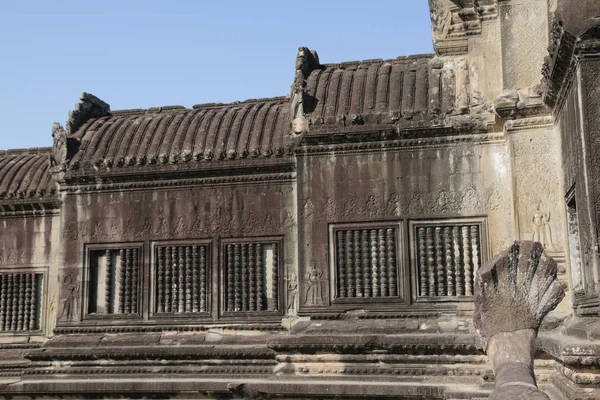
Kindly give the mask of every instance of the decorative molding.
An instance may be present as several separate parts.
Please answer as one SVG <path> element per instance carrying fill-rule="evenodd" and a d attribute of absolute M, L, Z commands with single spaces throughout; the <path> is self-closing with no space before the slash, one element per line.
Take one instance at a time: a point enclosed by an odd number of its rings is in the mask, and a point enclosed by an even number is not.
<path fill-rule="evenodd" d="M 296 176 L 296 172 L 288 172 L 286 173 L 260 174 L 251 174 L 227 176 L 186 179 L 179 179 L 152 181 L 135 181 L 135 178 L 125 182 L 113 182 L 113 179 L 107 177 L 103 183 L 97 184 L 78 184 L 74 182 L 66 186 L 61 187 L 61 191 L 65 191 L 69 193 L 84 193 L 114 191 L 154 189 L 171 187 L 184 188 L 198 186 L 209 187 L 253 183 L 270 183 L 289 182 L 295 180 Z"/>
<path fill-rule="evenodd" d="M 168 324 L 162 325 L 154 323 L 148 326 L 90 326 L 68 327 L 58 327 L 54 329 L 54 335 L 79 334 L 97 334 L 126 333 L 146 333 L 172 331 L 181 332 L 205 332 L 217 329 L 221 329 L 247 331 L 284 331 L 287 329 L 279 323 L 267 324 L 242 324 L 235 322 L 230 323 L 222 323 L 199 325 L 178 325 Z"/>
<path fill-rule="evenodd" d="M 492 133 L 488 134 L 475 134 L 452 136 L 443 136 L 431 138 L 409 139 L 394 140 L 382 142 L 365 142 L 350 144 L 318 145 L 306 146 L 302 146 L 295 149 L 296 154 L 301 155 L 319 155 L 350 154 L 364 152 L 383 152 L 389 149 L 395 149 L 400 148 L 414 150 L 424 149 L 452 144 L 468 143 L 479 144 L 497 143 L 505 141 L 505 137 L 503 133 Z"/>
<path fill-rule="evenodd" d="M 554 117 L 550 115 L 545 116 L 530 118 L 526 118 L 506 121 L 506 128 L 508 132 L 514 131 L 518 131 L 540 129 L 549 129 L 553 128 L 554 121 Z"/>

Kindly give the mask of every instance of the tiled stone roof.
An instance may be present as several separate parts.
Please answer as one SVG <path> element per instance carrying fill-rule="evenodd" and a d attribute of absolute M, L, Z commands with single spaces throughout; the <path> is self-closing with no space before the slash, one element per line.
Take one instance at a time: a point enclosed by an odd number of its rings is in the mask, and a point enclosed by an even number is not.
<path fill-rule="evenodd" d="M 0 151 L 0 201 L 27 199 L 42 198 L 57 196 L 57 186 L 50 174 L 50 164 L 49 160 L 51 148 L 41 148 L 37 149 Z"/>
<path fill-rule="evenodd" d="M 373 60 L 324 65 L 312 71 L 307 80 L 307 90 L 309 103 L 307 107 L 311 126 L 338 124 L 369 124 L 394 123 L 401 119 L 424 119 L 433 114 L 438 114 L 443 110 L 444 96 L 453 100 L 454 93 L 442 93 L 442 64 L 434 64 L 433 55 L 424 55 L 420 56 L 402 57 L 390 60 Z M 445 104 L 449 108 L 454 104 Z"/>
<path fill-rule="evenodd" d="M 138 110 L 111 111 L 109 115 L 98 118 L 91 118 L 71 135 L 69 139 L 77 139 L 81 145 L 70 163 L 72 169 L 90 164 L 97 167 L 124 167 L 149 164 L 173 164 L 193 161 L 214 162 L 221 160 L 230 160 L 265 157 L 278 157 L 284 154 L 284 135 L 289 134 L 289 107 L 285 98 L 278 97 L 227 104 L 206 104 L 196 105 L 192 109 L 176 106 Z"/>

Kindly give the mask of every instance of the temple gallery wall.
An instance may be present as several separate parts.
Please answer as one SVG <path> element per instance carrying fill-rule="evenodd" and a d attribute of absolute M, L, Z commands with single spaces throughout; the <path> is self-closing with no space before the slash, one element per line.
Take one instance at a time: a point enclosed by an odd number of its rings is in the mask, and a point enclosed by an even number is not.
<path fill-rule="evenodd" d="M 600 86 L 600 9 L 594 0 L 429 0 L 435 54 L 322 64 L 316 50 L 299 48 L 287 96 L 230 103 L 115 110 L 93 94 L 83 93 L 65 123 L 49 127 L 49 147 L 0 152 L 0 398 L 130 398 L 483 399 L 514 377 L 505 373 L 507 343 L 517 343 L 532 356 L 521 361 L 529 370 L 527 384 L 537 386 L 552 400 L 600 398 L 600 270 L 598 257 Z M 513 298 L 494 299 L 480 294 L 483 283 L 503 287 L 494 277 L 518 257 L 530 296 L 549 306 L 519 334 L 510 331 L 510 314 L 496 323 L 479 314 L 474 325 L 476 295 L 493 305 Z M 540 260 L 548 282 L 557 282 L 547 296 L 534 296 L 539 272 L 522 260 Z M 491 341 L 489 335 L 497 326 L 509 326 Z"/>

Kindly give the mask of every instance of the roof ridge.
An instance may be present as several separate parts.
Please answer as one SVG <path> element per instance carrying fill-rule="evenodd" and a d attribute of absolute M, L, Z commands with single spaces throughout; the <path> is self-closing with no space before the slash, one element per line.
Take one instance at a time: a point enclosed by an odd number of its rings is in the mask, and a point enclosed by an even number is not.
<path fill-rule="evenodd" d="M 24 148 L 12 149 L 0 150 L 0 156 L 23 155 L 47 154 L 52 151 L 52 147 L 34 147 L 32 148 Z"/>
<path fill-rule="evenodd" d="M 180 105 L 174 105 L 170 106 L 163 106 L 143 108 L 123 109 L 110 111 L 110 115 L 115 116 L 140 115 L 148 113 L 156 113 L 166 111 L 176 111 L 185 110 L 190 111 L 191 109 Z M 275 97 L 256 98 L 252 98 L 240 101 L 235 101 L 227 103 L 214 102 L 210 103 L 201 103 L 193 105 L 192 109 L 208 108 L 217 108 L 255 103 L 264 103 L 270 101 L 284 101 L 289 98 L 286 96 L 273 96 Z"/>
<path fill-rule="evenodd" d="M 208 108 L 218 108 L 238 105 L 256 103 L 265 103 L 271 101 L 284 101 L 289 98 L 286 96 L 274 96 L 276 97 L 254 98 L 248 99 L 241 101 L 237 101 L 226 103 L 204 103 L 196 104 L 192 106 L 193 109 Z"/>
<path fill-rule="evenodd" d="M 414 61 L 433 58 L 436 55 L 433 53 L 423 53 L 425 54 L 420 54 L 404 56 L 399 56 L 395 58 L 389 59 L 384 59 L 380 58 L 348 61 L 329 63 L 322 64 L 321 67 L 328 68 L 346 68 L 355 66 L 372 64 L 379 63 L 391 63 L 403 61 Z"/>

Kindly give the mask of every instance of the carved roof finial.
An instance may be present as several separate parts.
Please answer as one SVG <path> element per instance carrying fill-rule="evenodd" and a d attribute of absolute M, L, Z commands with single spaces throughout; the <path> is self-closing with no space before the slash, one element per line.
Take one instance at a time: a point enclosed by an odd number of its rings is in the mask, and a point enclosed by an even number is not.
<path fill-rule="evenodd" d="M 97 97 L 91 94 L 84 92 L 80 93 L 80 102 L 76 104 L 75 109 L 69 112 L 69 117 L 66 126 L 66 132 L 68 136 L 76 132 L 85 122 L 91 118 L 94 118 L 106 116 L 110 114 L 110 105 L 101 100 Z"/>
<path fill-rule="evenodd" d="M 320 67 L 319 58 L 317 52 L 306 47 L 299 47 L 296 61 L 296 70 L 295 77 L 291 92 L 291 109 L 290 111 L 292 123 L 292 129 L 294 133 L 299 134 L 308 130 L 308 121 L 304 115 L 310 112 L 306 107 L 306 92 L 307 80 L 312 72 Z"/>

